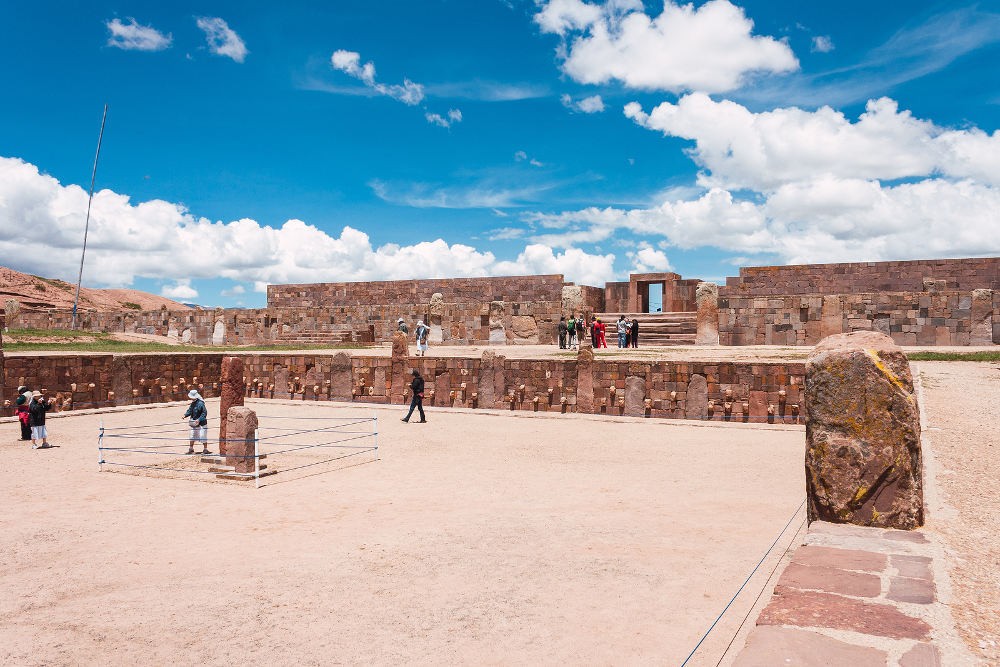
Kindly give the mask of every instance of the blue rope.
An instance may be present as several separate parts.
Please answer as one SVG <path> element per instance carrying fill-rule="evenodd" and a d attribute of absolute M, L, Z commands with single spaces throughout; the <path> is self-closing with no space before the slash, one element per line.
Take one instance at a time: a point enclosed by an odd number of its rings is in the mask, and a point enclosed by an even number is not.
<path fill-rule="evenodd" d="M 735 600 L 756 572 L 782 536 L 785 532 L 805 503 L 806 499 L 803 500 L 768 549 L 726 606 L 705 633 L 694 648 L 681 665 L 681 667 L 685 666 Z"/>

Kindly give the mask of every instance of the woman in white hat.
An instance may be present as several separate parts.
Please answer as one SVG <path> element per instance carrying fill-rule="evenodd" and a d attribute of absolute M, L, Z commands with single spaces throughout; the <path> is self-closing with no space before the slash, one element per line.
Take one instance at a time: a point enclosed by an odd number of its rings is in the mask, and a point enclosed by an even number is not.
<path fill-rule="evenodd" d="M 195 442 L 200 440 L 202 444 L 202 450 L 201 454 L 210 454 L 207 444 L 207 426 L 208 422 L 207 418 L 208 414 L 206 405 L 202 397 L 197 390 L 192 389 L 188 395 L 192 402 L 183 417 L 187 418 L 190 429 L 190 437 L 188 454 L 195 454 L 194 448 Z"/>
<path fill-rule="evenodd" d="M 32 449 L 39 449 L 52 447 L 47 440 L 46 417 L 46 413 L 52 406 L 50 401 L 44 398 L 40 392 L 36 390 L 31 393 L 32 398 L 29 407 L 29 422 L 31 431 Z M 40 445 L 35 441 L 42 440 Z"/>
<path fill-rule="evenodd" d="M 419 320 L 416 327 L 415 332 L 418 356 L 426 356 L 426 352 L 428 348 L 428 341 L 429 329 L 422 320 Z"/>

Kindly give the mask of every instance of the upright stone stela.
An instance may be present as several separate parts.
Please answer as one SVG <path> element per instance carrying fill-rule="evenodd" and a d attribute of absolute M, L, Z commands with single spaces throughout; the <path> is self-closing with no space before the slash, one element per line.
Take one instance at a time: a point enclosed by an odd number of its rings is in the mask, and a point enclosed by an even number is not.
<path fill-rule="evenodd" d="M 872 330 L 829 336 L 818 344 L 807 361 L 805 383 L 806 451 L 805 461 L 809 522 L 819 520 L 885 528 L 914 529 L 924 524 L 923 507 L 919 412 L 908 361 L 904 353 L 887 335 Z"/>
<path fill-rule="evenodd" d="M 696 345 L 718 346 L 720 341 L 718 321 L 719 315 L 718 307 L 719 289 L 715 283 L 707 282 L 702 282 L 697 285 L 696 292 L 697 314 L 697 321 Z"/>
<path fill-rule="evenodd" d="M 233 467 L 235 473 L 249 473 L 255 471 L 255 432 L 258 426 L 258 421 L 256 413 L 248 407 L 237 406 L 230 408 L 226 414 L 226 431 L 228 435 L 226 464 Z"/>
<path fill-rule="evenodd" d="M 220 456 L 225 455 L 227 451 L 228 427 L 228 417 L 230 408 L 244 405 L 245 386 L 244 381 L 244 362 L 242 358 L 229 356 L 222 359 L 221 366 L 220 440 L 219 445 Z"/>

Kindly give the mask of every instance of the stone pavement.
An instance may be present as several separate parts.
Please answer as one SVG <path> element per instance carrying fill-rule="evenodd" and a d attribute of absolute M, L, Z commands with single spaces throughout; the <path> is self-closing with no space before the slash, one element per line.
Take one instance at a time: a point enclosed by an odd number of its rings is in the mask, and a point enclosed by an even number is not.
<path fill-rule="evenodd" d="M 758 618 L 757 625 L 733 664 L 739 667 L 786 665 L 808 666 L 830 665 L 914 667 L 965 664 L 964 657 L 952 652 L 953 623 L 946 605 L 940 599 L 935 580 L 935 560 L 940 560 L 938 549 L 923 530 L 903 531 L 835 524 L 818 521 L 812 523 L 802 546 L 798 547 L 775 587 L 773 596 Z"/>

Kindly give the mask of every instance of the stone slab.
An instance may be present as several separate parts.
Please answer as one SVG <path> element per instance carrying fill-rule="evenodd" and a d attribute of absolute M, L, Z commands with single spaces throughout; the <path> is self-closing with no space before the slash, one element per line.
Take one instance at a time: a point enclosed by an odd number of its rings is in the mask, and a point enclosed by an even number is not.
<path fill-rule="evenodd" d="M 779 580 L 779 584 L 790 588 L 811 589 L 852 596 L 873 598 L 879 596 L 881 592 L 881 580 L 879 576 L 824 566 L 808 566 L 793 562 L 788 565 Z"/>
<path fill-rule="evenodd" d="M 734 662 L 732 667 L 773 667 L 781 665 L 791 665 L 797 667 L 829 667 L 835 665 L 849 665 L 853 667 L 885 667 L 888 653 L 877 649 L 852 645 L 811 631 L 780 627 L 759 627 L 749 637 L 745 647 Z"/>
<path fill-rule="evenodd" d="M 935 599 L 935 587 L 933 582 L 928 580 L 904 577 L 892 577 L 887 599 L 898 602 L 921 604 L 931 604 Z"/>
<path fill-rule="evenodd" d="M 937 648 L 929 644 L 923 643 L 918 643 L 901 657 L 899 661 L 899 667 L 941 667 L 942 664 L 940 654 Z"/>
<path fill-rule="evenodd" d="M 933 579 L 931 567 L 931 558 L 923 556 L 903 555 L 893 554 L 890 559 L 891 566 L 897 569 L 899 576 L 930 581 Z"/>
<path fill-rule="evenodd" d="M 888 562 L 888 557 L 884 554 L 866 551 L 806 545 L 796 550 L 793 557 L 793 562 L 801 565 L 822 566 L 846 570 L 856 570 L 866 572 L 879 573 L 886 569 Z"/>

